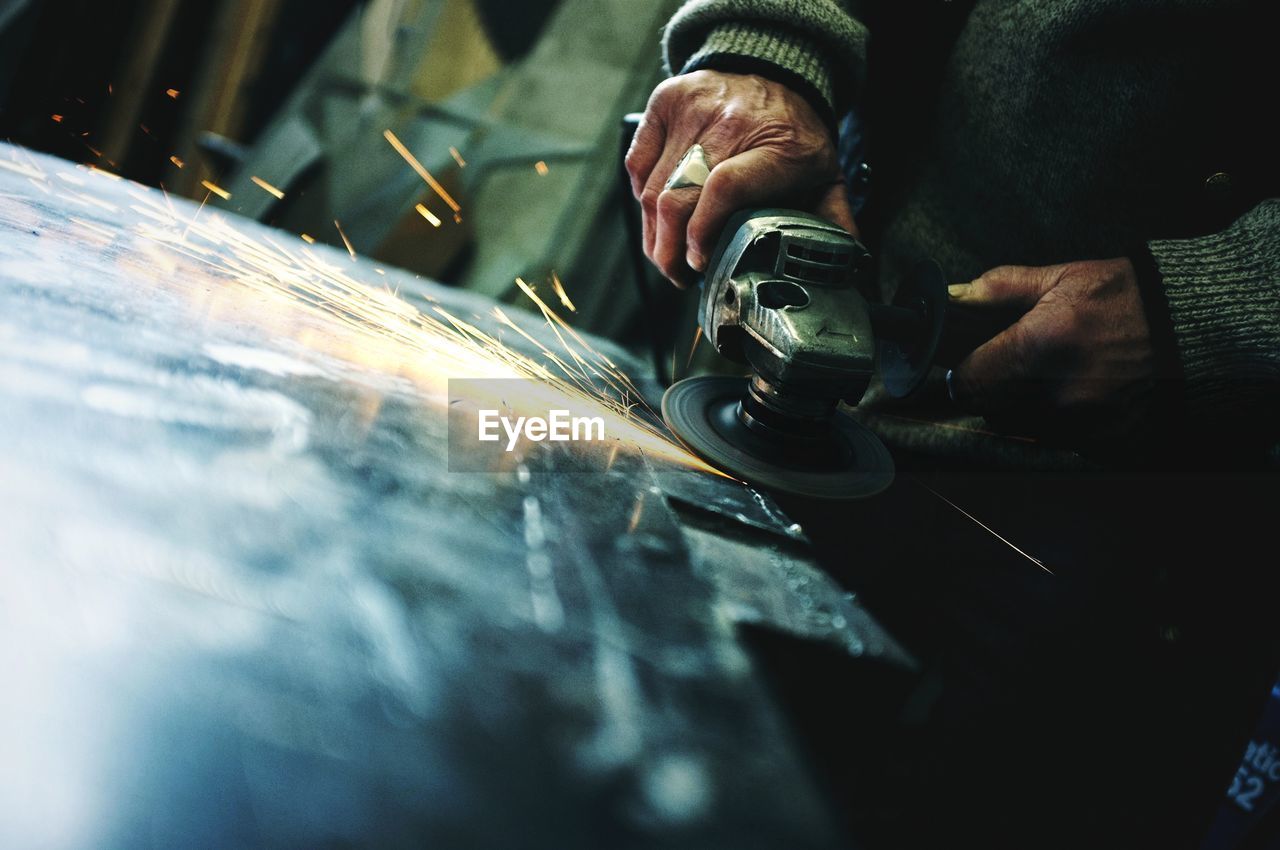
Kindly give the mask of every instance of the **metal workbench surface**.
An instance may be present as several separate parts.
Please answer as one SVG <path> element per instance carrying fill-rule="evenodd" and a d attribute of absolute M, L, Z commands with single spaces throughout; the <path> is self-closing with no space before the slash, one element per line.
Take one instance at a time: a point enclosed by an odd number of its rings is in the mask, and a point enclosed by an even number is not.
<path fill-rule="evenodd" d="M 827 642 L 848 655 L 904 667 L 910 663 L 851 597 L 805 559 L 802 535 L 762 496 L 704 470 L 647 426 L 623 442 L 607 471 L 556 475 L 572 448 L 531 455 L 506 471 L 447 472 L 445 378 L 563 373 L 567 332 L 546 315 L 523 314 L 217 210 L 217 197 L 201 207 L 84 167 L 0 146 L 0 483 L 0 847 L 289 846 L 819 847 L 835 842 L 837 827 L 737 632 L 743 621 Z M 583 357 L 637 375 L 635 362 L 603 341 L 582 339 Z M 697 529 L 684 520 L 696 502 Z"/>

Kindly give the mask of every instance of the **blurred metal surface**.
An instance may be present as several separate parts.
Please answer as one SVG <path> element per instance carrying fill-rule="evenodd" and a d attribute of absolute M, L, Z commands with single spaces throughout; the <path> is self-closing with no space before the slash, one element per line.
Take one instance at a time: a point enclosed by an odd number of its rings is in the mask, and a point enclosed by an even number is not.
<path fill-rule="evenodd" d="M 906 671 L 912 663 L 856 603 L 806 559 L 802 534 L 763 496 L 648 453 L 624 451 L 606 474 L 551 474 L 448 474 L 437 351 L 396 336 L 395 316 L 438 308 L 500 336 L 490 302 L 62 161 L 0 146 L 0 683 L 0 847 L 749 847 L 827 847 L 837 840 L 831 816 L 734 627 L 739 620 L 836 644 L 853 656 Z M 328 279 L 389 310 L 385 332 L 363 326 L 319 296 Z M 710 509 L 693 529 L 658 487 L 662 480 Z M 555 342 L 542 318 L 511 316 L 532 339 Z M 751 548 L 739 536 L 742 528 L 769 529 L 775 544 Z M 636 368 L 625 353 L 595 341 L 619 365 Z"/>

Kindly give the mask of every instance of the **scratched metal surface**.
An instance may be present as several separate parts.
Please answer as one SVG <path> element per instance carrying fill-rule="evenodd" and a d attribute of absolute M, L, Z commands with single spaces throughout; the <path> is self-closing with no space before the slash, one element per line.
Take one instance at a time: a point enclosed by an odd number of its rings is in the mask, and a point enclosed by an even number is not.
<path fill-rule="evenodd" d="M 254 251 L 296 256 L 377 291 L 387 285 L 424 310 L 439 305 L 499 335 L 489 304 L 251 223 L 16 148 L 0 147 L 0 456 L 0 847 L 266 846 L 829 847 L 833 823 L 733 628 L 743 618 L 898 662 L 903 658 L 857 604 L 801 558 L 774 554 L 737 576 L 705 525 L 691 548 L 658 478 L 684 477 L 683 497 L 788 538 L 800 533 L 747 490 L 642 452 L 623 452 L 611 472 L 587 475 L 447 473 L 438 370 L 428 347 L 383 338 L 318 302 L 314 291 L 273 280 Z M 550 340 L 541 318 L 518 320 L 536 338 Z M 556 465 L 553 453 L 526 464 Z"/>

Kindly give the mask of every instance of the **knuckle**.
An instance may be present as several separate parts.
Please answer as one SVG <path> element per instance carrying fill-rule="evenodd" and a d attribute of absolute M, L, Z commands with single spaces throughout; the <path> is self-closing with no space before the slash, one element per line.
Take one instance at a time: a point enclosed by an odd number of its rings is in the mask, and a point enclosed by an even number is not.
<path fill-rule="evenodd" d="M 650 185 L 645 187 L 642 191 L 640 197 L 640 202 L 645 215 L 651 217 L 655 216 L 657 213 L 659 198 L 664 191 L 654 186 Z"/>
<path fill-rule="evenodd" d="M 736 179 L 735 171 L 728 165 L 721 165 L 711 169 L 701 192 L 701 198 L 708 198 L 715 202 L 735 185 Z"/>
<path fill-rule="evenodd" d="M 628 171 L 634 175 L 634 172 L 638 166 L 641 154 L 642 143 L 640 139 L 641 137 L 641 131 L 637 131 L 636 135 L 629 147 L 624 157 L 624 164 Z"/>
<path fill-rule="evenodd" d="M 674 96 L 686 87 L 687 83 L 685 78 L 676 75 L 659 83 L 654 89 L 650 97 L 650 103 L 651 107 L 665 104 Z"/>
<path fill-rule="evenodd" d="M 683 198 L 679 197 L 672 190 L 664 189 L 658 194 L 656 202 L 656 211 L 658 218 L 665 223 L 679 220 L 688 210 L 688 205 Z M 686 192 L 690 190 L 680 190 Z"/>
<path fill-rule="evenodd" d="M 1016 267 L 1006 265 L 995 267 L 986 271 L 974 281 L 976 290 L 975 294 L 982 295 L 982 294 L 993 295 L 997 293 L 1003 283 L 1018 280 Z"/>
<path fill-rule="evenodd" d="M 721 109 L 716 122 L 717 130 L 725 135 L 735 139 L 745 135 L 758 120 L 742 108 L 741 104 L 731 103 Z"/>

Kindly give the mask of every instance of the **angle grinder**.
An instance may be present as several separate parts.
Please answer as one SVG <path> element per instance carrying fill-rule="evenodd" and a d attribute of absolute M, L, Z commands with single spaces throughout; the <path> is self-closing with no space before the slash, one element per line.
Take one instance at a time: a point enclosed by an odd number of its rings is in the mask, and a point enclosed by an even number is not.
<path fill-rule="evenodd" d="M 719 353 L 750 368 L 750 378 L 698 377 L 672 384 L 662 399 L 662 417 L 680 440 L 708 463 L 755 485 L 799 496 L 823 499 L 856 499 L 884 491 L 894 479 L 894 461 L 876 434 L 839 410 L 840 402 L 857 405 L 877 371 L 888 394 L 900 398 L 912 394 L 926 378 L 941 340 L 947 307 L 946 281 L 939 266 L 923 262 L 900 286 L 892 304 L 870 303 L 858 287 L 870 270 L 870 254 L 846 231 L 814 215 L 792 210 L 761 209 L 740 212 L 731 219 L 708 266 L 698 316 L 703 333 Z"/>

